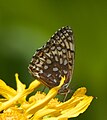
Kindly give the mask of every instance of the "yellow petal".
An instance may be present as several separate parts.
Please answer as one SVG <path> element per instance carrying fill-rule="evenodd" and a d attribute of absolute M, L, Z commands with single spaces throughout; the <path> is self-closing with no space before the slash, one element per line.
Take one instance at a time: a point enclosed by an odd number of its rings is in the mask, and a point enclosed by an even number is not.
<path fill-rule="evenodd" d="M 30 108 L 27 109 L 29 110 L 26 110 L 27 115 L 28 113 L 31 114 L 32 114 L 45 106 L 46 106 L 47 103 L 54 97 L 55 97 L 58 91 L 63 84 L 65 79 L 65 77 L 62 77 L 61 81 L 59 85 L 59 86 L 52 88 L 48 93 L 45 98 L 36 102 L 36 105 L 34 102 L 33 105 L 32 104 Z"/>
<path fill-rule="evenodd" d="M 59 116 L 59 118 L 68 117 L 69 118 L 76 117 L 81 113 L 82 113 L 87 109 L 91 102 L 93 98 L 92 96 L 84 98 L 79 104 L 78 103 L 76 107 L 70 109 L 63 114 Z"/>
<path fill-rule="evenodd" d="M 86 90 L 86 88 L 84 87 L 80 87 L 82 88 L 78 88 L 74 93 L 72 97 L 68 100 L 64 102 L 59 104 L 59 105 L 56 106 L 58 110 L 59 109 L 68 109 L 70 106 L 70 108 L 74 106 L 76 106 L 74 105 L 80 102 L 81 99 L 82 101 L 84 94 L 85 96 Z"/>
<path fill-rule="evenodd" d="M 10 107 L 11 106 L 15 105 L 16 104 L 18 100 L 21 100 L 19 99 L 23 97 L 23 92 L 21 93 L 15 94 L 17 95 L 7 101 L 1 104 L 0 107 L 0 111 L 4 110 Z"/>
<path fill-rule="evenodd" d="M 49 117 L 41 119 L 44 120 L 68 120 L 68 118 L 67 117 L 63 118 L 53 117 Z"/>
<path fill-rule="evenodd" d="M 16 77 L 17 87 L 17 93 L 15 90 L 16 94 L 13 94 L 15 95 L 11 97 L 8 101 L 1 103 L 0 107 L 0 111 L 4 110 L 11 106 L 15 105 L 17 102 L 18 101 L 23 101 L 23 98 L 27 97 L 23 95 L 25 94 L 23 94 L 25 90 L 25 85 L 21 83 L 19 79 L 18 78 L 18 74 L 16 74 L 15 77 Z M 6 92 L 6 90 L 10 90 L 10 93 L 12 91 L 13 93 L 13 89 L 12 89 L 8 86 L 5 84 L 4 85 L 4 92 Z M 3 88 L 2 87 L 2 89 L 3 89 Z"/>
<path fill-rule="evenodd" d="M 49 114 L 53 113 L 57 110 L 53 109 L 48 109 L 44 108 L 36 112 L 33 118 L 35 120 L 40 119 L 45 116 Z"/>
<path fill-rule="evenodd" d="M 37 80 L 35 80 L 29 85 L 28 89 L 26 89 L 24 94 L 27 95 L 34 91 L 41 83 Z"/>
<path fill-rule="evenodd" d="M 9 99 L 16 95 L 16 91 L 12 88 L 7 85 L 6 84 L 4 81 L 0 80 L 0 95 L 1 95 L 7 99 Z"/>
<path fill-rule="evenodd" d="M 82 97 L 84 94 L 85 96 L 85 94 L 87 91 L 85 87 L 80 87 L 82 88 L 78 88 L 74 93 L 73 96 L 76 97 L 80 97 L 78 96 Z"/>
<path fill-rule="evenodd" d="M 15 74 L 17 86 L 17 92 L 19 92 L 19 93 L 25 90 L 26 87 L 27 86 L 20 82 L 20 81 L 18 77 L 18 74 L 17 73 Z"/>
<path fill-rule="evenodd" d="M 83 88 L 79 88 L 74 94 L 71 98 L 71 99 L 65 102 L 66 103 L 61 103 L 60 107 L 60 109 L 62 105 L 63 110 L 61 112 L 62 116 L 61 114 L 58 118 L 62 118 L 67 117 L 69 118 L 76 117 L 81 113 L 82 113 L 87 109 L 91 102 L 92 102 L 93 98 L 92 96 L 87 96 L 85 95 L 86 91 L 86 88 L 82 87 Z"/>

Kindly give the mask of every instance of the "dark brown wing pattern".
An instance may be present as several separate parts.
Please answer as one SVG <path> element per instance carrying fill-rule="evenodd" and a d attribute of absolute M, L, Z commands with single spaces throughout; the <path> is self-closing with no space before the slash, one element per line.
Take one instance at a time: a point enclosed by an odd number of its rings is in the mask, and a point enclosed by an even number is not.
<path fill-rule="evenodd" d="M 50 88 L 52 88 L 60 84 L 61 76 L 65 76 L 66 79 L 63 85 L 59 91 L 59 93 L 66 93 L 70 82 L 73 74 L 74 62 L 74 42 L 73 33 L 70 27 L 66 26 L 67 27 L 63 27 L 56 32 L 55 33 L 48 41 L 44 46 L 37 50 L 35 54 L 34 54 L 30 63 L 28 67 L 29 70 L 33 77 L 37 79 L 43 83 L 45 85 Z"/>

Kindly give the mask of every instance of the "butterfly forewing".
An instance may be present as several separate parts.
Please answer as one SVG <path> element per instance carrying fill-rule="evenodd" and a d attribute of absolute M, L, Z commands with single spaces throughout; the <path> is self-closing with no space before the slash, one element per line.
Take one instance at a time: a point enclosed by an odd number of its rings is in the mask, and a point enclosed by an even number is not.
<path fill-rule="evenodd" d="M 70 81 L 72 77 L 74 65 L 74 44 L 73 33 L 70 27 L 66 26 L 67 27 L 63 27 L 56 32 L 55 33 L 48 41 L 44 46 L 37 50 L 35 54 L 33 56 L 28 68 L 30 72 L 33 76 L 34 77 L 39 80 L 45 85 L 50 88 L 54 87 L 60 84 L 61 77 L 65 76 L 66 79 L 63 85 L 59 91 L 59 93 L 64 93 L 66 92 Z"/>

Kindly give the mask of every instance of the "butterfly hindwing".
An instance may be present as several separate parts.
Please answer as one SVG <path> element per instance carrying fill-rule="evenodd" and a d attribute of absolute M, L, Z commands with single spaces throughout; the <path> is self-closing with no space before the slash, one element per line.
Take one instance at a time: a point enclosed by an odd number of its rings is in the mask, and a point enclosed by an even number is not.
<path fill-rule="evenodd" d="M 36 51 L 36 52 L 33 56 L 28 68 L 30 72 L 35 78 L 39 80 L 48 87 L 51 88 L 56 86 L 59 85 L 61 78 L 61 76 L 65 76 L 66 80 L 65 80 L 64 84 L 61 89 L 60 92 L 64 93 L 64 89 L 66 89 L 68 87 L 70 80 L 72 77 L 74 65 L 74 44 L 73 33 L 70 27 L 66 26 L 57 31 L 48 41 L 44 46 Z"/>

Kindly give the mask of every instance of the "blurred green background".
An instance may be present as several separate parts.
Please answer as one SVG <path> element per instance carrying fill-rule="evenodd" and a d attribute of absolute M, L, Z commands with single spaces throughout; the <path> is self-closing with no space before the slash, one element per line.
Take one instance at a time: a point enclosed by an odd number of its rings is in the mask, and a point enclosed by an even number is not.
<path fill-rule="evenodd" d="M 106 91 L 107 85 L 107 1 L 105 0 L 100 1 L 96 0 L 92 0 L 88 1 L 84 0 L 61 0 L 44 0 L 46 1 L 40 0 L 17 0 L 19 1 L 13 0 L 0 0 L 0 78 L 4 80 L 7 84 L 15 88 L 15 81 L 14 74 L 17 72 L 20 76 L 20 80 L 28 85 L 33 79 L 28 72 L 27 68 L 32 56 L 37 48 L 41 47 L 51 36 L 56 30 L 63 26 L 67 25 L 71 26 L 74 32 L 76 48 L 75 65 L 74 75 L 72 81 L 71 86 L 75 91 L 78 87 L 85 86 L 88 90 L 88 95 L 93 95 L 94 97 L 98 97 L 98 99 L 94 99 L 92 103 L 85 113 L 81 114 L 78 118 L 73 118 L 73 120 L 106 120 L 107 118 L 107 95 Z"/>

